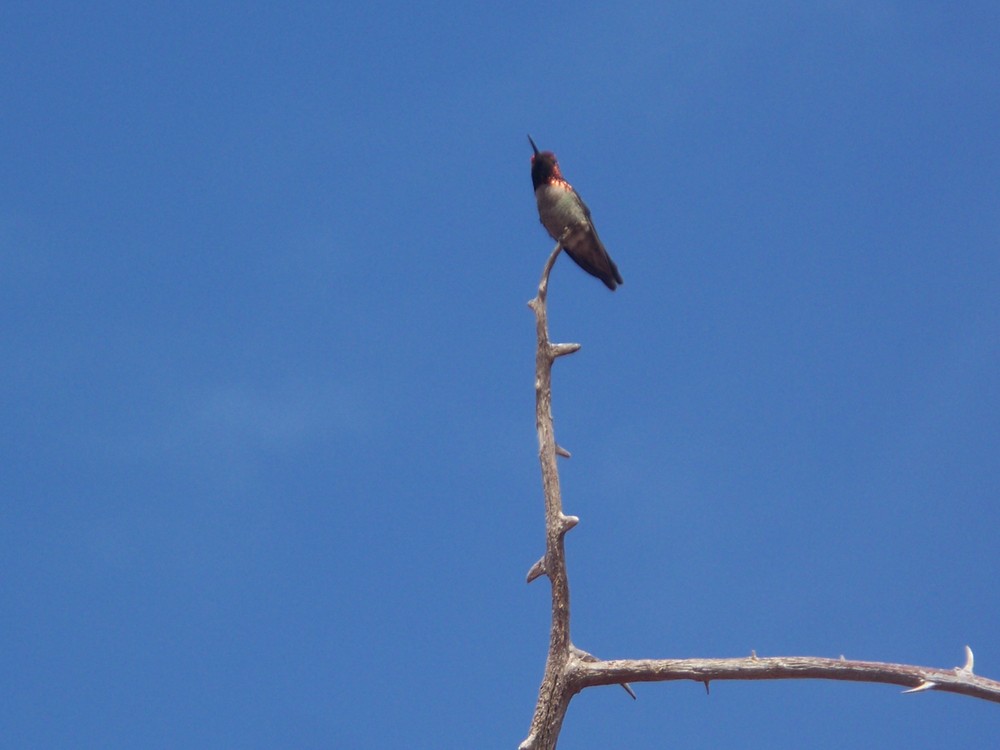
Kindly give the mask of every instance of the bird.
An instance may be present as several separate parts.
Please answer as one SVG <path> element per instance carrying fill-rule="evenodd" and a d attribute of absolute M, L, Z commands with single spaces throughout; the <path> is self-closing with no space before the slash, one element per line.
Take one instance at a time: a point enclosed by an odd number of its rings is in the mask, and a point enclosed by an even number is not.
<path fill-rule="evenodd" d="M 589 210 L 578 194 L 562 174 L 555 154 L 550 151 L 540 151 L 529 134 L 528 139 L 534 152 L 531 158 L 531 175 L 540 221 L 550 235 L 583 270 L 601 280 L 613 292 L 623 281 L 616 265 L 611 259 L 592 222 Z"/>

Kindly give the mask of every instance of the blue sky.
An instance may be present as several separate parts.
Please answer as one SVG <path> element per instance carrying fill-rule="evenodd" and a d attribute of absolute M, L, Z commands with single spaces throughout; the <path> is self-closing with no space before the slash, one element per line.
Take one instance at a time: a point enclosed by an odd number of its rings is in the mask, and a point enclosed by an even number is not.
<path fill-rule="evenodd" d="M 1000 293 L 1000 8 L 994 3 L 866 2 L 807 3 L 464 4 L 8 3 L 0 13 L 0 157 L 2 492 L 0 586 L 3 745 L 20 748 L 516 747 L 527 731 L 548 644 L 548 584 L 523 580 L 543 548 L 542 510 L 533 409 L 534 320 L 526 306 L 552 244 L 538 222 L 529 178 L 529 131 L 583 195 L 626 283 L 614 295 L 562 257 L 554 270 L 549 311 L 553 339 L 584 345 L 555 369 L 556 434 L 574 457 L 561 465 L 566 510 L 583 520 L 568 538 L 575 643 L 601 657 L 823 655 L 953 667 L 971 644 L 979 673 L 1000 678 Z M 587 691 L 573 700 L 559 747 L 809 748 L 984 746 L 1000 734 L 998 707 L 949 695 L 906 695 L 889 686 L 785 682 L 696 684 L 639 685 L 637 703 L 616 688 Z"/>

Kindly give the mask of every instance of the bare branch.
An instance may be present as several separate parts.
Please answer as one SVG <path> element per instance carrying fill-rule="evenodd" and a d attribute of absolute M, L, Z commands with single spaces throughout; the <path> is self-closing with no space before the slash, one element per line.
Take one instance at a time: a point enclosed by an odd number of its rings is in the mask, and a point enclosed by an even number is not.
<path fill-rule="evenodd" d="M 579 660 L 570 665 L 570 683 L 575 692 L 591 686 L 617 684 L 624 681 L 645 682 L 688 680 L 703 682 L 722 680 L 822 679 L 892 684 L 910 687 L 905 693 L 932 690 L 956 693 L 1000 703 L 1000 682 L 977 676 L 964 666 L 947 669 L 889 663 L 815 657 L 757 657 L 752 655 L 744 658 L 588 661 Z"/>
<path fill-rule="evenodd" d="M 568 689 L 566 666 L 570 658 L 569 603 L 569 590 L 563 542 L 565 533 L 579 521 L 576 517 L 563 515 L 557 463 L 558 448 L 555 440 L 551 404 L 551 368 L 556 358 L 579 350 L 578 344 L 554 345 L 549 341 L 545 300 L 550 272 L 562 246 L 557 243 L 544 267 L 536 298 L 528 303 L 536 315 L 536 421 L 545 505 L 546 533 L 546 547 L 543 565 L 533 565 L 532 572 L 541 566 L 551 583 L 552 615 L 549 650 L 539 696 L 528 737 L 520 746 L 520 750 L 550 750 L 555 747 L 563 719 L 574 691 Z"/>
<path fill-rule="evenodd" d="M 546 298 L 550 273 L 561 248 L 558 242 L 545 264 L 536 297 L 528 303 L 536 317 L 536 422 L 545 506 L 546 543 L 544 555 L 528 570 L 528 583 L 544 575 L 550 580 L 552 614 L 549 649 L 538 699 L 527 738 L 521 744 L 518 750 L 554 750 L 571 698 L 585 688 L 618 683 L 635 698 L 629 682 L 652 682 L 691 680 L 704 684 L 707 692 L 712 680 L 823 679 L 896 684 L 909 688 L 905 693 L 933 690 L 957 693 L 1000 703 L 1000 683 L 973 674 L 974 655 L 967 645 L 965 665 L 951 670 L 907 665 L 812 657 L 758 657 L 755 651 L 745 658 L 616 660 L 604 661 L 573 645 L 570 638 L 570 597 L 564 545 L 565 534 L 580 521 L 563 513 L 556 456 L 570 457 L 568 452 L 556 444 L 551 406 L 551 368 L 556 359 L 579 350 L 580 344 L 552 344 L 548 336 Z"/>

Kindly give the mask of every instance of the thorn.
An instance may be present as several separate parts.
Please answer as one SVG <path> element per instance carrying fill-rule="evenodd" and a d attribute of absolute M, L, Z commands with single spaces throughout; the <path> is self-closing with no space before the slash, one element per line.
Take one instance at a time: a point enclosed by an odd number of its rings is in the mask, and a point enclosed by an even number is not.
<path fill-rule="evenodd" d="M 750 659 L 757 662 L 758 658 L 758 657 L 755 650 L 751 649 Z"/>
<path fill-rule="evenodd" d="M 567 450 L 562 447 L 556 443 L 555 448 L 556 455 L 566 458 L 571 458 L 571 453 Z"/>
<path fill-rule="evenodd" d="M 957 672 L 972 675 L 973 674 L 974 660 L 974 656 L 970 647 L 967 645 L 965 646 L 966 660 L 964 666 L 960 668 L 955 668 Z"/>
<path fill-rule="evenodd" d="M 843 662 L 844 661 L 846 661 L 846 659 L 844 655 L 842 653 L 839 657 L 839 660 Z"/>
<path fill-rule="evenodd" d="M 581 344 L 575 343 L 565 343 L 561 344 L 549 344 L 549 351 L 550 355 L 553 359 L 574 353 L 581 348 Z"/>
<path fill-rule="evenodd" d="M 530 584 L 534 580 L 547 573 L 544 556 L 531 566 L 528 572 L 526 582 Z"/>
<path fill-rule="evenodd" d="M 917 686 L 913 688 L 906 690 L 902 691 L 903 694 L 920 692 L 932 689 L 936 687 L 937 683 L 929 680 L 925 680 Z"/>
<path fill-rule="evenodd" d="M 629 683 L 625 682 L 623 683 L 619 683 L 624 690 L 630 695 L 633 700 L 637 700 L 637 696 Z"/>
<path fill-rule="evenodd" d="M 579 523 L 579 518 L 575 516 L 571 516 L 561 515 L 560 522 L 561 527 L 559 531 L 560 534 L 564 534 Z"/>
<path fill-rule="evenodd" d="M 704 684 L 706 691 L 706 695 L 710 695 L 710 682 L 707 678 L 705 681 L 704 679 Z"/>

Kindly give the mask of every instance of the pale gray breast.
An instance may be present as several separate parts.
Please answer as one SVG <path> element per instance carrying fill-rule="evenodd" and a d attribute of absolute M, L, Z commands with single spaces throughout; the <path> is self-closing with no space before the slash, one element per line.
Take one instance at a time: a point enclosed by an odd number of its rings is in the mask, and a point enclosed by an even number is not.
<path fill-rule="evenodd" d="M 573 193 L 562 188 L 551 185 L 542 185 L 536 191 L 536 198 L 541 221 L 551 236 L 558 240 L 567 226 L 587 220 L 582 204 Z"/>

